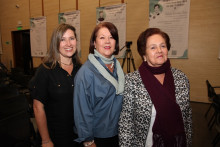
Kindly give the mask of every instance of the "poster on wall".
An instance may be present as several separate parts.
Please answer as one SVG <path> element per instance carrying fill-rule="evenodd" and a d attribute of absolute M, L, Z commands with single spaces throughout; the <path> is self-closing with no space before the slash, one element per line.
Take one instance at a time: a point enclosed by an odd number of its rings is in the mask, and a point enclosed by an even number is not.
<path fill-rule="evenodd" d="M 69 24 L 75 27 L 76 31 L 77 41 L 77 50 L 80 57 L 81 55 L 81 50 L 80 35 L 80 11 L 78 10 L 75 11 L 62 13 L 60 13 L 58 14 L 58 18 L 59 24 L 64 23 Z"/>
<path fill-rule="evenodd" d="M 1 35 L 1 31 L 0 33 L 0 54 L 2 54 L 2 42 Z"/>
<path fill-rule="evenodd" d="M 168 54 L 169 58 L 188 58 L 188 42 L 189 22 L 190 4 L 190 0 L 149 0 L 149 27 L 156 27 L 167 33 L 169 35 L 171 43 L 171 48 Z"/>
<path fill-rule="evenodd" d="M 118 5 L 114 5 L 112 6 L 100 7 L 96 8 L 96 23 L 98 24 L 102 22 L 110 22 L 114 24 L 117 27 L 119 35 L 119 45 L 120 51 L 116 58 L 124 58 L 125 54 L 126 48 L 122 48 L 125 46 L 126 38 L 126 4 L 122 4 Z"/>
<path fill-rule="evenodd" d="M 46 17 L 38 17 L 36 18 L 31 18 L 30 21 L 30 32 L 31 48 L 31 56 L 36 57 L 42 57 L 46 56 L 47 50 L 47 46 L 46 29 Z"/>

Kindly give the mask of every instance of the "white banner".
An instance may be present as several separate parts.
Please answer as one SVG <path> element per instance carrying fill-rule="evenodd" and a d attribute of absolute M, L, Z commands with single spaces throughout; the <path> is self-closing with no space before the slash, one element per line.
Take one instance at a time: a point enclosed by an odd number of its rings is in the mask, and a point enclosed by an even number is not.
<path fill-rule="evenodd" d="M 167 33 L 169 35 L 171 42 L 171 48 L 168 54 L 170 58 L 188 58 L 188 38 L 189 22 L 190 0 L 150 0 L 149 9 L 149 27 L 156 27 Z"/>
<path fill-rule="evenodd" d="M 115 57 L 120 58 L 124 58 L 125 54 L 126 48 L 122 49 L 123 47 L 125 46 L 126 38 L 126 4 L 122 4 L 118 5 L 114 5 L 112 6 L 100 7 L 96 8 L 96 23 L 99 24 L 101 22 L 110 22 L 114 24 L 117 27 L 119 35 L 119 48 L 123 50 L 121 50 L 117 56 Z"/>
<path fill-rule="evenodd" d="M 31 47 L 31 55 L 35 57 L 42 57 L 46 56 L 47 50 L 47 46 L 46 29 L 46 17 L 40 17 L 36 18 L 31 18 L 30 21 L 31 29 L 30 33 Z"/>
<path fill-rule="evenodd" d="M 75 11 L 62 13 L 59 13 L 58 18 L 59 24 L 64 23 L 69 24 L 75 27 L 76 31 L 77 39 L 77 50 L 80 57 L 81 55 L 81 50 L 80 35 L 80 11 L 79 10 Z"/>

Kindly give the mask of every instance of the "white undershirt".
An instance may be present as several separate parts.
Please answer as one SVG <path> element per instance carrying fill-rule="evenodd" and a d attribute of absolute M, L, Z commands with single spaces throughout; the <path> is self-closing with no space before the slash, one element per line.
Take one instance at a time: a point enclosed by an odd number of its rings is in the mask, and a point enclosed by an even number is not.
<path fill-rule="evenodd" d="M 152 128 L 155 121 L 156 115 L 156 110 L 153 104 L 152 109 L 152 113 L 151 118 L 150 125 L 148 133 L 145 147 L 152 147 L 153 143 L 153 135 Z"/>

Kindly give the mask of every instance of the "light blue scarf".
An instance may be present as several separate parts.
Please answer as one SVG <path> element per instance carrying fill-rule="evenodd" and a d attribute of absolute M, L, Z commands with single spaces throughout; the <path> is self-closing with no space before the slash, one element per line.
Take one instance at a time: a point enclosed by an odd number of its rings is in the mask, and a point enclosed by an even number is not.
<path fill-rule="evenodd" d="M 118 60 L 116 60 L 116 64 L 117 70 L 118 81 L 105 69 L 95 57 L 96 56 L 100 57 L 101 60 L 106 64 L 112 64 L 110 63 L 114 62 L 114 58 L 115 58 L 113 54 L 111 58 L 106 58 L 99 53 L 97 52 L 99 51 L 94 50 L 95 52 L 95 54 L 89 54 L 88 58 L 89 60 L 97 69 L 103 76 L 106 79 L 114 86 L 116 90 L 116 94 L 122 95 L 124 90 L 124 84 L 125 80 L 124 73 Z"/>
<path fill-rule="evenodd" d="M 113 55 L 109 58 L 107 58 L 102 55 L 95 49 L 94 50 L 94 56 L 96 56 L 100 58 L 104 63 L 105 64 L 110 64 L 114 63 L 114 55 Z"/>

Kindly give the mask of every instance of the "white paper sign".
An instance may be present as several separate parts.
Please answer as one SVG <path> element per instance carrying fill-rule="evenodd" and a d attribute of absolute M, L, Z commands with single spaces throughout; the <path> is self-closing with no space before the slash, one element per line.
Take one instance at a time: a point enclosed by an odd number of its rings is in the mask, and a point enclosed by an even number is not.
<path fill-rule="evenodd" d="M 76 31 L 77 39 L 77 50 L 80 57 L 81 55 L 81 50 L 80 35 L 80 11 L 78 10 L 76 11 L 69 12 L 63 13 L 59 13 L 58 17 L 59 23 L 59 24 L 64 23 L 69 24 L 75 27 Z"/>
<path fill-rule="evenodd" d="M 30 33 L 31 47 L 31 55 L 35 57 L 42 57 L 46 56 L 47 50 L 47 46 L 46 29 L 46 17 L 40 17 L 36 18 L 31 18 L 30 21 L 31 29 Z"/>
<path fill-rule="evenodd" d="M 149 15 L 149 26 L 152 27 L 156 27 L 167 33 L 169 35 L 171 43 L 171 48 L 168 54 L 169 58 L 187 58 L 188 56 L 188 40 L 189 20 L 190 0 L 150 0 L 149 9 L 150 10 Z"/>
<path fill-rule="evenodd" d="M 114 5 L 112 6 L 100 7 L 96 8 L 96 21 L 98 25 L 101 22 L 110 22 L 114 24 L 117 27 L 119 36 L 119 48 L 123 50 L 120 51 L 119 54 L 115 57 L 120 58 L 124 58 L 126 48 L 122 49 L 123 47 L 125 46 L 126 38 L 126 4 L 122 4 L 118 5 Z"/>

